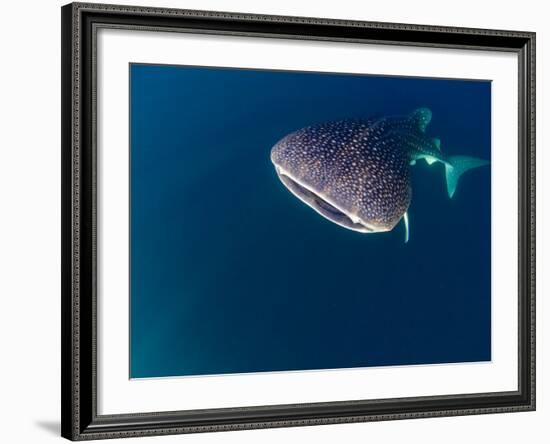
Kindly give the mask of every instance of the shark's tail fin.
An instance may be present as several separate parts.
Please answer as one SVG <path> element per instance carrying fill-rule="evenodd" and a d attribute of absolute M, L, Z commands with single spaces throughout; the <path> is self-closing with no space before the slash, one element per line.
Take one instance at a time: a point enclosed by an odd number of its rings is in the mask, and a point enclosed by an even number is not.
<path fill-rule="evenodd" d="M 459 179 L 463 173 L 471 169 L 483 166 L 488 165 L 489 161 L 473 157 L 463 156 L 450 156 L 445 164 L 447 187 L 449 198 L 452 198 L 456 190 Z"/>

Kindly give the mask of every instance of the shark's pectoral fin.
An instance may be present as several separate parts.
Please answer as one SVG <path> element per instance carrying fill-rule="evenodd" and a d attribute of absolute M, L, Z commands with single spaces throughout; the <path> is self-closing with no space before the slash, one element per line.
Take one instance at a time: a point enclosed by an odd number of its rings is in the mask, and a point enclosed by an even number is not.
<path fill-rule="evenodd" d="M 426 156 L 425 159 L 428 165 L 431 165 L 437 161 L 439 160 L 434 157 L 428 156 Z"/>
<path fill-rule="evenodd" d="M 424 160 L 429 165 L 431 165 L 436 162 L 444 162 L 444 161 L 438 158 L 428 154 L 420 154 L 413 158 L 411 159 L 409 163 L 411 166 L 416 164 L 418 159 L 419 160 Z"/>
<path fill-rule="evenodd" d="M 408 243 L 409 239 L 409 223 L 408 212 L 405 212 L 403 216 L 403 218 L 405 229 L 405 243 Z"/>

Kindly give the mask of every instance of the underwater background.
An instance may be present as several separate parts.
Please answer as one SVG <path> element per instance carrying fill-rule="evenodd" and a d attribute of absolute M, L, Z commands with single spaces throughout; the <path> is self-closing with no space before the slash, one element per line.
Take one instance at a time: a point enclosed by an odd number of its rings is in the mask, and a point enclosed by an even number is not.
<path fill-rule="evenodd" d="M 448 199 L 443 165 L 419 161 L 412 168 L 412 201 L 409 208 L 410 240 L 405 244 L 403 222 L 387 233 L 363 234 L 345 229 L 320 216 L 293 195 L 280 182 L 269 157 L 272 146 L 288 133 L 309 125 L 338 119 L 407 114 L 420 107 L 429 107 L 434 114 L 426 135 L 440 138 L 442 153 L 491 158 L 491 82 L 479 81 L 130 64 L 130 169 L 131 175 L 130 218 L 130 374 L 131 378 L 482 361 L 491 360 L 491 167 L 478 168 L 462 175 L 454 199 Z"/>

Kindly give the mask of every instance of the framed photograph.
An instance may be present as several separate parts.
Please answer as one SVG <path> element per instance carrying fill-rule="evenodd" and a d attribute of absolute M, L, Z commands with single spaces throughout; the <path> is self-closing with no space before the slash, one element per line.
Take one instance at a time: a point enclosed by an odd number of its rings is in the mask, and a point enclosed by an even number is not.
<path fill-rule="evenodd" d="M 525 32 L 73 3 L 62 8 L 62 436 L 76 440 L 523 411 L 535 409 L 535 34 Z"/>

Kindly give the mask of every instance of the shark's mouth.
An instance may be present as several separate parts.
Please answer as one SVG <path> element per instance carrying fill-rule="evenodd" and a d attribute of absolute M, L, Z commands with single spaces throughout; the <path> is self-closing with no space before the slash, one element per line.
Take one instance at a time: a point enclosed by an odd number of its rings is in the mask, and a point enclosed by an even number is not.
<path fill-rule="evenodd" d="M 348 229 L 364 233 L 369 233 L 376 232 L 381 230 L 368 224 L 357 217 L 352 217 L 332 203 L 328 199 L 309 187 L 295 179 L 290 174 L 278 167 L 276 167 L 277 173 L 280 179 L 287 188 L 297 197 L 324 217 L 337 224 Z"/>

